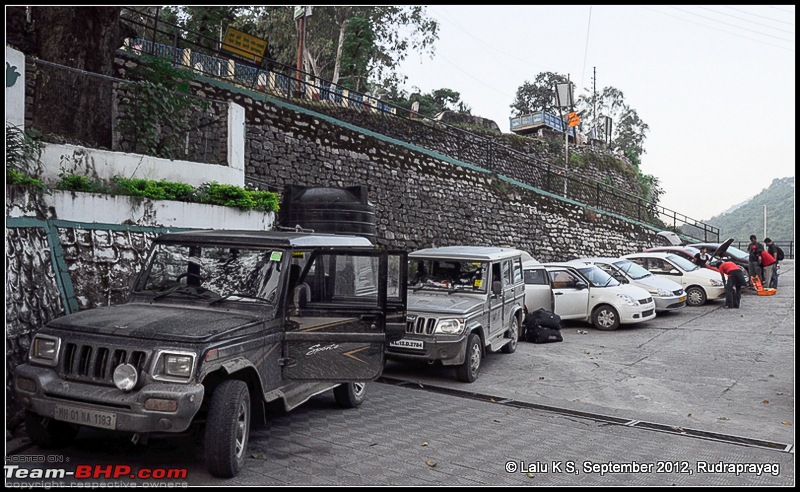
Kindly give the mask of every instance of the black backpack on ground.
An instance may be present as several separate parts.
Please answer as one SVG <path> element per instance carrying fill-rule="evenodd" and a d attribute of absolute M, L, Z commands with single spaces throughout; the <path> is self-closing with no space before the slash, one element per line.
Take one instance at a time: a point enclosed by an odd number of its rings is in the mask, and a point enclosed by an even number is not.
<path fill-rule="evenodd" d="M 560 331 L 561 325 L 561 320 L 560 316 L 553 312 L 540 308 L 526 316 L 523 323 L 525 330 L 525 337 L 526 341 L 534 343 L 547 343 L 564 341 Z"/>

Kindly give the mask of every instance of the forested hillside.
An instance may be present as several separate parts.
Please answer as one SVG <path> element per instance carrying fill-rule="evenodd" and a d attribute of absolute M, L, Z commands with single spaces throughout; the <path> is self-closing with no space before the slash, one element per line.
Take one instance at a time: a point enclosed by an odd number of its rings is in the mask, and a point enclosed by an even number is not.
<path fill-rule="evenodd" d="M 769 188 L 765 189 L 748 201 L 732 211 L 711 218 L 703 221 L 720 229 L 720 238 L 734 238 L 734 245 L 738 242 L 747 242 L 750 234 L 755 234 L 762 241 L 764 234 L 764 213 L 766 205 L 767 236 L 778 242 L 794 241 L 795 179 L 792 175 L 792 177 L 774 179 Z M 690 227 L 686 227 L 683 232 L 693 235 Z"/>

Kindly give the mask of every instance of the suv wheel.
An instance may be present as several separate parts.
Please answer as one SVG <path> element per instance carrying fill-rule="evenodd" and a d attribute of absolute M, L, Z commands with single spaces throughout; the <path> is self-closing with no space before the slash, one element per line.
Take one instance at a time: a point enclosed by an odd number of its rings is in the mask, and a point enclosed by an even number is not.
<path fill-rule="evenodd" d="M 365 399 L 366 395 L 366 383 L 351 382 L 349 383 L 344 383 L 334 388 L 334 396 L 338 405 L 345 408 L 355 408 L 361 405 Z"/>
<path fill-rule="evenodd" d="M 609 305 L 602 305 L 595 309 L 592 315 L 592 321 L 595 327 L 601 330 L 616 330 L 620 325 L 619 315 L 616 309 Z"/>
<path fill-rule="evenodd" d="M 501 349 L 503 353 L 510 354 L 515 352 L 516 350 L 519 338 L 519 322 L 516 316 L 513 316 L 507 334 L 511 340 L 505 345 Z"/>
<path fill-rule="evenodd" d="M 37 445 L 43 448 L 48 449 L 60 448 L 69 445 L 73 441 L 79 430 L 79 426 L 45 417 L 43 417 L 29 410 L 26 410 L 24 420 L 27 433 L 30 439 Z"/>
<path fill-rule="evenodd" d="M 459 381 L 466 382 L 474 382 L 478 376 L 482 357 L 481 348 L 481 338 L 475 333 L 471 333 L 468 338 L 467 343 L 465 358 L 464 362 L 460 365 L 456 367 L 456 374 Z"/>
<path fill-rule="evenodd" d="M 249 435 L 250 419 L 250 397 L 248 387 L 243 381 L 235 380 L 228 380 L 219 384 L 213 393 L 207 419 L 205 437 L 205 453 L 207 466 L 210 473 L 216 477 L 229 478 L 236 476 L 244 464 Z"/>
<path fill-rule="evenodd" d="M 697 286 L 693 286 L 686 289 L 687 301 L 688 306 L 700 306 L 706 303 L 707 298 L 704 290 L 700 287 Z"/>

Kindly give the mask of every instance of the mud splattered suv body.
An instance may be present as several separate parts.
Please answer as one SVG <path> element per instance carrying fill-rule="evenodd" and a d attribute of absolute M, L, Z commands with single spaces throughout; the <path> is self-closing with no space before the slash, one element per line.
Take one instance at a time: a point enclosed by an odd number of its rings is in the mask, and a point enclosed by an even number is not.
<path fill-rule="evenodd" d="M 289 411 L 321 392 L 333 389 L 337 402 L 346 407 L 357 407 L 364 399 L 365 384 L 382 374 L 385 342 L 404 336 L 407 256 L 380 250 L 363 237 L 265 231 L 196 231 L 163 235 L 155 240 L 150 256 L 125 304 L 80 312 L 56 319 L 38 332 L 32 341 L 28 363 L 15 367 L 13 384 L 26 410 L 26 428 L 33 441 L 44 448 L 68 445 L 82 425 L 132 433 L 137 440 L 155 432 L 182 432 L 192 427 L 204 428 L 206 465 L 213 476 L 235 477 L 244 463 L 251 417 L 264 415 L 264 404 L 280 401 Z"/>

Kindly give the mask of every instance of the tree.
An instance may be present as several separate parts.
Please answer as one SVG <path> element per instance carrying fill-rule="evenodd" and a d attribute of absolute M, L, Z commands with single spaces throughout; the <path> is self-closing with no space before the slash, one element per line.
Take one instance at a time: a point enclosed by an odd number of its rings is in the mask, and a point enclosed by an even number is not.
<path fill-rule="evenodd" d="M 567 82 L 568 78 L 562 75 L 550 72 L 541 72 L 536 77 L 533 83 L 526 81 L 518 88 L 515 100 L 510 107 L 514 112 L 514 117 L 516 117 L 540 111 L 544 111 L 549 113 L 559 115 L 562 110 L 556 107 L 555 94 L 555 88 L 557 84 Z"/>
<path fill-rule="evenodd" d="M 412 51 L 433 54 L 433 44 L 438 38 L 438 22 L 426 16 L 424 6 L 315 6 L 310 16 L 305 17 L 304 71 L 338 85 L 343 77 L 364 77 L 364 71 L 369 73 L 370 82 L 379 85 L 396 76 L 392 71 Z M 267 39 L 274 59 L 286 68 L 295 67 L 298 33 L 291 6 L 260 6 L 256 7 L 176 7 L 175 16 L 182 19 L 182 25 L 186 30 L 209 33 L 209 27 L 225 17 L 220 14 L 213 16 L 208 12 L 223 9 L 231 19 L 231 25 L 254 36 Z M 357 75 L 342 68 L 343 59 L 347 55 L 348 70 L 357 70 Z"/>
<path fill-rule="evenodd" d="M 612 120 L 611 149 L 624 153 L 637 167 L 644 152 L 644 145 L 645 133 L 649 130 L 649 126 L 642 121 L 635 109 L 630 108 L 624 100 L 624 94 L 619 90 L 613 87 L 605 87 L 597 97 L 594 104 L 590 95 L 581 95 L 578 99 L 575 109 L 591 116 L 589 126 L 594 125 L 600 115 L 609 116 Z M 604 129 L 598 128 L 599 132 Z"/>
<path fill-rule="evenodd" d="M 410 111 L 413 103 L 418 101 L 419 105 L 418 114 L 432 118 L 443 111 L 448 110 L 464 114 L 471 114 L 471 108 L 460 99 L 460 93 L 446 88 L 438 89 L 426 94 L 422 94 L 420 90 L 415 87 L 416 92 L 409 95 L 403 91 L 399 91 L 396 86 L 392 86 L 392 90 L 386 93 L 386 100 L 396 106 L 406 109 Z"/>
<path fill-rule="evenodd" d="M 367 85 L 369 73 L 369 65 L 370 53 L 374 45 L 375 35 L 368 20 L 361 17 L 353 17 L 348 22 L 347 33 L 342 44 L 341 55 L 341 74 L 342 86 L 359 91 Z"/>
<path fill-rule="evenodd" d="M 8 35 L 19 40 L 20 48 L 26 55 L 87 72 L 106 75 L 114 75 L 114 59 L 116 50 L 122 46 L 125 38 L 135 33 L 120 21 L 121 7 L 47 7 L 31 6 L 28 11 L 22 10 L 25 21 L 10 25 L 23 31 Z M 32 115 L 31 127 L 36 129 L 57 128 L 68 128 L 77 141 L 88 141 L 104 147 L 110 147 L 111 137 L 111 90 L 110 86 L 80 72 L 73 72 L 40 65 L 36 67 L 43 75 L 29 74 L 28 78 L 36 85 L 37 107 L 52 108 L 49 112 Z M 75 118 L 76 113 L 84 116 L 80 118 Z"/>

